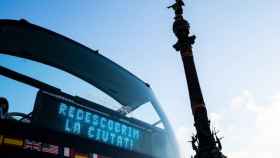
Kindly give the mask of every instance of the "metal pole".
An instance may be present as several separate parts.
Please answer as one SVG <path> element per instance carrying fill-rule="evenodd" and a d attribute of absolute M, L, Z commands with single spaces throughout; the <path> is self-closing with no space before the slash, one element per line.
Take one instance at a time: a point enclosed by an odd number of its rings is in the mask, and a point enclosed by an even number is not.
<path fill-rule="evenodd" d="M 193 57 L 192 45 L 195 43 L 195 35 L 190 36 L 189 33 L 190 27 L 188 21 L 185 20 L 183 16 L 183 10 L 184 2 L 181 0 L 176 0 L 176 3 L 167 8 L 172 8 L 175 12 L 175 20 L 173 24 L 173 31 L 178 39 L 177 43 L 173 45 L 174 49 L 180 52 L 184 67 L 188 88 L 192 111 L 194 119 L 194 125 L 196 129 L 197 134 L 194 136 L 192 136 L 192 146 L 195 152 L 194 158 L 226 158 L 221 151 L 222 147 L 221 146 L 220 139 L 217 137 L 215 132 L 211 131 L 210 126 L 210 122 L 207 115 L 207 110 L 204 101 L 199 82 L 197 74 Z"/>

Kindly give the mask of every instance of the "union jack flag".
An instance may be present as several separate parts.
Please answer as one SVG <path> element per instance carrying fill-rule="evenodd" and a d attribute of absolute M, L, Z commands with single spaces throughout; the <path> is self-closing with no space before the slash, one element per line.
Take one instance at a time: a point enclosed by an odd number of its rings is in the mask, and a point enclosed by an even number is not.
<path fill-rule="evenodd" d="M 32 150 L 41 151 L 42 143 L 40 142 L 38 142 L 26 139 L 24 143 L 24 147 L 22 148 Z"/>
<path fill-rule="evenodd" d="M 59 147 L 54 145 L 48 144 L 43 144 L 42 147 L 42 152 L 48 153 L 56 155 L 60 154 L 59 153 Z"/>

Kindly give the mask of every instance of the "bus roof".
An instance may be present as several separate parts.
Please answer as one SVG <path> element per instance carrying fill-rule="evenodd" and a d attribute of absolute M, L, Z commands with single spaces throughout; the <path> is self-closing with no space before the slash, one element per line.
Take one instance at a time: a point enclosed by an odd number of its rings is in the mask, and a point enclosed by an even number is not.
<path fill-rule="evenodd" d="M 132 110 L 152 99 L 149 85 L 144 82 L 122 67 L 98 53 L 98 51 L 93 50 L 66 37 L 30 23 L 24 20 L 0 20 L 0 53 L 25 58 L 52 66 L 74 75 L 96 87 L 103 91 L 123 105 L 128 107 Z"/>

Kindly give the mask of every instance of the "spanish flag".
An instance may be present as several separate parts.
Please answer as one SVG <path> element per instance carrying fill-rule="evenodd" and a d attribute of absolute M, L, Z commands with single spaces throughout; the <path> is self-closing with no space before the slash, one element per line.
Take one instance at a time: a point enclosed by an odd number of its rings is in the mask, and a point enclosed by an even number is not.
<path fill-rule="evenodd" d="M 88 158 L 88 155 L 86 154 L 76 153 L 74 157 L 75 158 Z"/>
<path fill-rule="evenodd" d="M 8 145 L 17 146 L 22 147 L 23 145 L 23 140 L 21 139 L 8 137 L 4 137 L 3 140 L 3 144 Z"/>

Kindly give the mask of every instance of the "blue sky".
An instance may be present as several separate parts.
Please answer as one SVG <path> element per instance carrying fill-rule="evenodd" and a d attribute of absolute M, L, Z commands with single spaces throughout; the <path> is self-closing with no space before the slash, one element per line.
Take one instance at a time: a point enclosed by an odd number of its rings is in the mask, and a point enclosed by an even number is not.
<path fill-rule="evenodd" d="M 224 153 L 231 157 L 269 157 L 276 158 L 280 139 L 277 133 L 280 129 L 277 125 L 280 99 L 279 82 L 280 76 L 278 72 L 279 62 L 279 51 L 280 27 L 279 16 L 280 2 L 276 0 L 240 0 L 218 1 L 188 0 L 185 15 L 191 24 L 191 31 L 198 36 L 194 48 L 194 55 L 202 90 L 210 116 L 214 125 L 218 127 L 223 135 Z M 174 126 L 181 148 L 185 150 L 182 154 L 191 155 L 191 147 L 186 142 L 193 131 L 192 125 L 193 123 L 183 69 L 179 54 L 173 50 L 172 46 L 176 41 L 172 32 L 173 12 L 165 8 L 174 1 L 170 0 L 162 1 L 149 0 L 97 1 L 75 1 L 61 0 L 37 1 L 33 0 L 25 1 L 18 1 L 2 0 L 0 7 L 0 19 L 26 19 L 32 23 L 42 26 L 71 38 L 93 49 L 99 49 L 101 53 L 129 70 L 151 85 L 164 109 Z M 0 84 L 3 91 L 13 88 L 11 82 L 0 76 Z M 22 69 L 1 56 L 0 63 L 18 69 Z M 50 76 L 41 76 L 53 80 L 61 80 Z M 68 83 L 65 88 L 71 89 L 72 83 Z"/>

